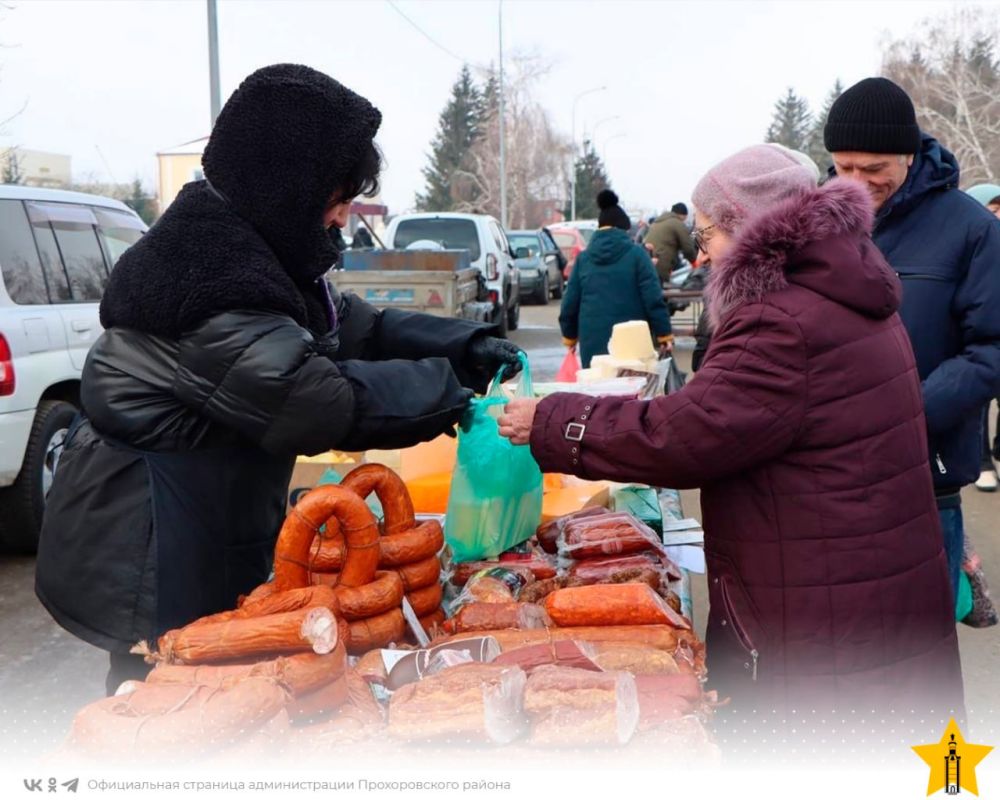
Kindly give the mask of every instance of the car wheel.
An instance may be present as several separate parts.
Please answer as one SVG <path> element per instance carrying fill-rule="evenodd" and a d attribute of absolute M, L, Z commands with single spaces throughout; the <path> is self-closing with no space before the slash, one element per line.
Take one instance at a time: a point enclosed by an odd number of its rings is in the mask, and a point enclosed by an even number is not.
<path fill-rule="evenodd" d="M 509 309 L 507 315 L 508 329 L 512 331 L 517 329 L 519 324 L 520 308 L 521 308 L 519 299 L 516 299 L 513 307 Z"/>
<path fill-rule="evenodd" d="M 540 285 L 534 294 L 533 298 L 535 302 L 541 305 L 547 305 L 550 293 L 550 288 L 548 275 L 546 271 L 542 276 Z"/>
<path fill-rule="evenodd" d="M 68 431 L 77 412 L 76 407 L 67 402 L 48 400 L 40 403 L 36 412 L 20 473 L 12 485 L 0 491 L 0 546 L 7 552 L 31 554 L 36 552 L 48 492 L 51 488 L 55 471 Z"/>

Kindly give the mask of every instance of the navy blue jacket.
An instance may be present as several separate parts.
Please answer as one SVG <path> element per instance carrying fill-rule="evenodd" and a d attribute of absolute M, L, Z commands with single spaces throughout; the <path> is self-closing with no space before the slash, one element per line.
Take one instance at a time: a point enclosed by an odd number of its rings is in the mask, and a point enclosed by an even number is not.
<path fill-rule="evenodd" d="M 975 480 L 980 473 L 980 411 L 1000 390 L 1000 220 L 958 188 L 959 168 L 954 156 L 926 133 L 904 184 L 878 211 L 872 238 L 903 281 L 903 302 L 900 312 L 912 343 L 923 388 L 932 470 L 938 495 L 948 494 Z"/>
<path fill-rule="evenodd" d="M 559 321 L 563 338 L 579 340 L 581 366 L 588 367 L 593 355 L 606 354 L 613 324 L 633 320 L 647 320 L 655 337 L 671 334 L 670 319 L 660 282 L 650 257 L 643 247 L 632 242 L 626 232 L 616 228 L 605 228 L 596 232 L 587 248 L 576 260 L 561 306 Z"/>

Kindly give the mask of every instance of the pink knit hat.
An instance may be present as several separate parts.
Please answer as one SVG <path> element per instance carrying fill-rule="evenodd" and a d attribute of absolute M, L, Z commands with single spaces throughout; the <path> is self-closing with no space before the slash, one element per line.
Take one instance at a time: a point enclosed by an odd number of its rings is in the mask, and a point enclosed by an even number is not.
<path fill-rule="evenodd" d="M 697 184 L 692 196 L 693 204 L 719 227 L 730 233 L 735 233 L 748 218 L 794 194 L 816 188 L 815 171 L 810 170 L 787 150 L 764 144 L 746 148 L 725 159 L 710 169 Z"/>

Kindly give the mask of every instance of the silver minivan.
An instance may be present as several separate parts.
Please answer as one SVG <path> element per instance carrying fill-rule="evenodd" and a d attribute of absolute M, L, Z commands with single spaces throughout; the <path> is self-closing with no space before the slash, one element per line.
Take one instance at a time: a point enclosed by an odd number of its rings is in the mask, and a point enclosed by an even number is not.
<path fill-rule="evenodd" d="M 64 438 L 78 410 L 81 371 L 89 349 L 100 333 L 99 303 L 111 269 L 123 252 L 143 234 L 147 227 L 130 208 L 113 199 L 73 192 L 0 184 L 0 547 L 9 552 L 35 552 L 46 498 Z"/>

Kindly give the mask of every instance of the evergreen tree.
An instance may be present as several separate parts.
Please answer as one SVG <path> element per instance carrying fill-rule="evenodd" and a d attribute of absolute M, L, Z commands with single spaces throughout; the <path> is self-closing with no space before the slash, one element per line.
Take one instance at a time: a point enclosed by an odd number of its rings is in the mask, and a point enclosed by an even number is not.
<path fill-rule="evenodd" d="M 158 210 L 155 198 L 148 196 L 144 190 L 140 179 L 136 177 L 131 184 L 129 192 L 127 196 L 121 198 L 124 203 L 134 210 L 139 217 L 149 226 L 156 220 Z"/>
<path fill-rule="evenodd" d="M 477 118 L 480 133 L 490 121 L 499 113 L 499 83 L 497 73 L 491 67 L 486 81 L 479 95 L 479 101 L 477 107 Z"/>
<path fill-rule="evenodd" d="M 427 183 L 425 192 L 417 197 L 416 207 L 422 211 L 449 211 L 453 206 L 452 180 L 455 171 L 463 166 L 472 145 L 480 134 L 483 100 L 480 92 L 473 82 L 468 66 L 464 66 L 452 90 L 452 94 L 445 108 L 440 114 L 438 130 L 432 145 L 429 165 L 422 170 Z"/>
<path fill-rule="evenodd" d="M 834 86 L 828 94 L 822 110 L 816 119 L 811 133 L 809 147 L 807 152 L 820 168 L 821 176 L 825 176 L 833 164 L 831 155 L 827 151 L 824 144 L 824 131 L 829 115 L 831 107 L 843 92 L 843 85 L 838 77 Z"/>
<path fill-rule="evenodd" d="M 604 165 L 590 141 L 585 141 L 583 155 L 575 161 L 576 183 L 576 219 L 596 219 L 600 213 L 596 200 L 597 194 L 603 189 L 611 187 Z M 564 213 L 568 220 L 571 215 L 568 207 Z"/>
<path fill-rule="evenodd" d="M 16 148 L 11 148 L 6 151 L 4 161 L 0 182 L 7 184 L 22 184 L 24 179 L 24 174 L 21 169 L 19 156 Z"/>
<path fill-rule="evenodd" d="M 812 117 L 806 100 L 797 96 L 793 89 L 789 88 L 786 95 L 775 103 L 772 121 L 766 132 L 764 141 L 778 143 L 795 150 L 804 151 L 808 147 L 812 128 Z"/>

